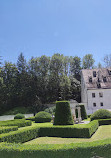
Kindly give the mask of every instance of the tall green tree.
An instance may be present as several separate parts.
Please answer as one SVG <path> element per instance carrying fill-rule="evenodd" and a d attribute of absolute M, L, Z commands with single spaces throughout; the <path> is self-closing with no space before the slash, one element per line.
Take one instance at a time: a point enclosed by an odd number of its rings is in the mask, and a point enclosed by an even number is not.
<path fill-rule="evenodd" d="M 92 69 L 94 65 L 95 60 L 94 59 L 92 54 L 87 54 L 83 57 L 82 64 L 83 69 Z"/>

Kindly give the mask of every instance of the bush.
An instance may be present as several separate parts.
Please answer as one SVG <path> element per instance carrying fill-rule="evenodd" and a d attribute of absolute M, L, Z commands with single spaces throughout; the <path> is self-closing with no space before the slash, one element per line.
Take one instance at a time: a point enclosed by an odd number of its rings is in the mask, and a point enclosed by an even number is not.
<path fill-rule="evenodd" d="M 81 109 L 81 116 L 82 120 L 87 119 L 88 118 L 85 107 L 84 105 L 79 105 Z"/>
<path fill-rule="evenodd" d="M 50 113 L 50 114 L 54 114 L 56 109 L 56 106 L 51 107 L 47 108 L 43 111 Z"/>
<path fill-rule="evenodd" d="M 100 109 L 98 110 L 91 115 L 90 120 L 93 121 L 91 120 L 102 119 L 106 119 L 111 118 L 111 112 L 105 109 Z"/>
<path fill-rule="evenodd" d="M 81 125 L 81 127 L 69 126 L 61 126 L 45 127 L 41 127 L 39 131 L 39 136 L 43 137 L 47 136 L 52 137 L 62 137 L 67 138 L 65 137 L 70 138 L 90 138 L 93 134 L 97 130 L 99 125 L 97 120 L 95 120 L 91 122 L 90 123 L 85 125 Z"/>
<path fill-rule="evenodd" d="M 39 123 L 50 122 L 51 120 L 51 114 L 48 113 L 44 111 L 40 111 L 42 112 L 38 112 L 35 116 L 35 123 Z"/>
<path fill-rule="evenodd" d="M 12 120 L 4 121 L 0 121 L 0 126 L 15 126 L 22 127 L 29 126 L 33 123 L 29 120 L 20 119 L 16 120 Z"/>
<path fill-rule="evenodd" d="M 34 116 L 26 118 L 26 120 L 28 120 L 35 121 L 35 117 Z"/>
<path fill-rule="evenodd" d="M 19 113 L 15 115 L 14 119 L 22 119 L 26 117 L 23 115 L 23 114 Z"/>
<path fill-rule="evenodd" d="M 12 126 L 8 127 L 0 127 L 0 134 L 5 133 L 7 133 L 11 131 L 15 131 L 19 129 L 18 128 L 17 126 Z"/>
<path fill-rule="evenodd" d="M 68 101 L 57 101 L 56 104 L 56 109 L 55 114 L 54 125 L 73 125 L 74 123 L 71 113 L 70 105 Z"/>
<path fill-rule="evenodd" d="M 99 122 L 99 126 L 104 125 L 111 125 L 111 119 L 99 119 L 98 122 Z"/>

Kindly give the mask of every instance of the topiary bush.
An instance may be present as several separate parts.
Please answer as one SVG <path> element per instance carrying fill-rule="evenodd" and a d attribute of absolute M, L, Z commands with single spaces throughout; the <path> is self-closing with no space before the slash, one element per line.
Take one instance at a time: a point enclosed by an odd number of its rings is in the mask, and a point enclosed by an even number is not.
<path fill-rule="evenodd" d="M 68 101 L 57 101 L 56 104 L 56 109 L 55 114 L 54 125 L 73 125 L 74 123 L 71 112 L 70 105 Z"/>
<path fill-rule="evenodd" d="M 14 119 L 22 119 L 26 117 L 23 115 L 23 114 L 19 113 L 15 115 Z"/>
<path fill-rule="evenodd" d="M 111 118 L 111 112 L 105 109 L 100 109 L 98 110 L 91 115 L 90 120 L 93 121 L 91 120 L 102 119 L 106 119 Z"/>
<path fill-rule="evenodd" d="M 39 123 L 50 122 L 51 120 L 51 114 L 44 111 L 40 111 L 42 112 L 38 112 L 35 116 L 35 123 Z"/>
<path fill-rule="evenodd" d="M 85 107 L 84 105 L 79 105 L 81 109 L 81 116 L 82 120 L 87 119 L 88 118 Z"/>

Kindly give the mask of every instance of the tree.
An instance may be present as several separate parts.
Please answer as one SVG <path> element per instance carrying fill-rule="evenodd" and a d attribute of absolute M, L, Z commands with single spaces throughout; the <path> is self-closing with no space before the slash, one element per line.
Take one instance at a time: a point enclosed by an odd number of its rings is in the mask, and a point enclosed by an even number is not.
<path fill-rule="evenodd" d="M 110 68 L 111 68 L 111 54 L 106 54 L 108 55 L 105 55 L 103 60 L 105 64 L 105 67 Z"/>
<path fill-rule="evenodd" d="M 89 69 L 93 68 L 95 60 L 93 59 L 93 55 L 91 54 L 87 54 L 83 57 L 82 64 L 83 69 Z"/>
<path fill-rule="evenodd" d="M 80 81 L 80 77 L 81 63 L 81 59 L 77 56 L 73 57 L 70 57 L 70 68 L 71 76 L 72 76 L 78 80 Z"/>

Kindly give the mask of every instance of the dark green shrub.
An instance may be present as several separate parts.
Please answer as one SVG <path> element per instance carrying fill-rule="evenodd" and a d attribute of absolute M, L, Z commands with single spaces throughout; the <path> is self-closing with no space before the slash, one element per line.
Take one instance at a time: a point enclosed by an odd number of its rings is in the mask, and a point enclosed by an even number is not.
<path fill-rule="evenodd" d="M 88 117 L 89 119 L 91 116 L 91 114 L 87 115 Z"/>
<path fill-rule="evenodd" d="M 79 105 L 81 109 L 81 116 L 82 120 L 87 119 L 88 118 L 85 107 L 84 105 Z"/>
<path fill-rule="evenodd" d="M 16 126 L 20 127 L 31 126 L 32 122 L 33 121 L 22 119 L 18 119 L 16 120 L 12 120 L 4 121 L 0 121 L 0 126 Z"/>
<path fill-rule="evenodd" d="M 106 119 L 111 118 L 111 112 L 105 109 L 100 109 L 98 110 L 91 115 L 90 120 L 93 121 L 91 120 L 102 119 Z"/>
<path fill-rule="evenodd" d="M 19 113 L 15 115 L 14 119 L 22 119 L 26 117 L 23 115 L 23 114 Z"/>
<path fill-rule="evenodd" d="M 98 128 L 99 125 L 97 120 L 95 120 L 93 121 L 88 124 L 82 126 L 81 124 L 81 127 L 69 126 L 61 126 L 45 127 L 41 127 L 39 131 L 39 136 L 43 137 L 47 136 L 52 137 L 62 137 L 66 138 L 64 137 L 71 138 L 90 138 L 93 134 L 94 133 L 95 133 Z"/>
<path fill-rule="evenodd" d="M 99 122 L 99 126 L 104 125 L 111 125 L 111 119 L 99 119 L 98 122 Z"/>
<path fill-rule="evenodd" d="M 40 111 L 42 112 L 38 112 L 35 116 L 35 122 L 38 123 L 50 122 L 51 120 L 51 114 L 44 111 Z"/>
<path fill-rule="evenodd" d="M 71 113 L 70 105 L 68 101 L 57 101 L 56 104 L 56 109 L 55 114 L 54 125 L 73 125 L 74 123 Z"/>
<path fill-rule="evenodd" d="M 28 120 L 35 121 L 35 117 L 34 116 L 26 118 L 26 120 Z"/>
<path fill-rule="evenodd" d="M 19 129 L 18 128 L 17 126 L 12 126 L 8 127 L 0 127 L 0 134 L 5 133 L 7 133 L 11 131 L 15 131 Z"/>

